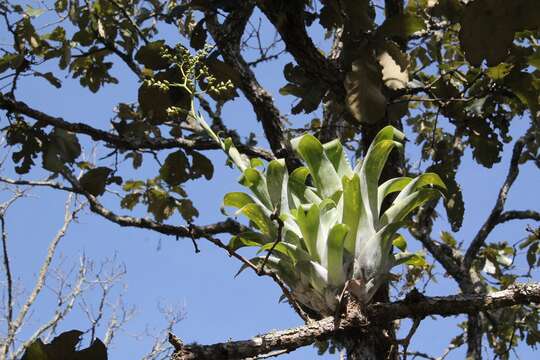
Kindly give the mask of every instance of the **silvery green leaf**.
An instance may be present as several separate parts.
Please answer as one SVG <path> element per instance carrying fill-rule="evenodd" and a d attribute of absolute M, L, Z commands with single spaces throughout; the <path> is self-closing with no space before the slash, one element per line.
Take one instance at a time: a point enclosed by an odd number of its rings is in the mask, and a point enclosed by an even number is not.
<path fill-rule="evenodd" d="M 305 246 L 312 257 L 315 261 L 320 261 L 317 249 L 317 238 L 319 229 L 320 217 L 320 212 L 319 208 L 316 204 L 312 204 L 307 211 L 303 208 L 297 209 L 296 220 L 299 226 L 302 233 Z"/>
<path fill-rule="evenodd" d="M 382 203 L 387 195 L 400 191 L 412 181 L 412 178 L 408 177 L 398 177 L 386 181 L 378 187 L 378 211 L 380 215 Z"/>
<path fill-rule="evenodd" d="M 322 144 L 313 136 L 309 134 L 306 134 L 298 138 L 292 140 L 293 147 L 306 163 L 317 189 L 317 192 L 321 197 L 326 198 L 332 196 L 335 192 L 341 190 L 341 181 L 336 171 L 324 152 Z"/>
<path fill-rule="evenodd" d="M 345 176 L 349 177 L 353 175 L 353 172 L 349 161 L 341 143 L 338 139 L 336 139 L 323 145 L 324 152 L 332 164 L 338 175 L 340 180 Z"/>
<path fill-rule="evenodd" d="M 327 242 L 328 249 L 327 251 L 328 255 L 327 264 L 329 285 L 337 286 L 342 286 L 345 282 L 345 273 L 343 263 L 343 252 L 345 239 L 349 230 L 346 224 L 335 224 L 330 231 Z"/>
<path fill-rule="evenodd" d="M 396 200 L 392 206 L 384 212 L 379 223 L 383 226 L 402 220 L 412 211 L 430 200 L 438 198 L 441 194 L 438 190 L 426 188 L 423 188 L 398 201 Z"/>

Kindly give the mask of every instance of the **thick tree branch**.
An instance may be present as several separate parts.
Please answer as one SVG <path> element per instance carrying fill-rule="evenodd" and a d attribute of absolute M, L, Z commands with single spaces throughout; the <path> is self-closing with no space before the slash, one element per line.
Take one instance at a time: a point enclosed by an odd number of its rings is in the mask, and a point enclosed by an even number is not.
<path fill-rule="evenodd" d="M 120 149 L 133 150 L 139 150 L 143 149 L 156 150 L 179 148 L 190 150 L 207 150 L 220 149 L 220 146 L 212 140 L 208 139 L 199 139 L 195 140 L 183 138 L 169 139 L 162 138 L 158 139 L 148 137 L 140 140 L 122 137 L 106 131 L 95 128 L 84 123 L 75 123 L 69 122 L 60 117 L 54 117 L 30 107 L 24 102 L 15 100 L 0 93 L 0 108 L 12 112 L 23 114 L 33 119 L 55 127 L 76 133 L 90 136 L 93 140 L 104 141 L 109 145 Z M 235 144 L 239 150 L 247 155 L 259 157 L 271 161 L 274 157 L 271 153 L 261 148 L 251 147 L 240 144 Z"/>
<path fill-rule="evenodd" d="M 465 255 L 463 264 L 465 271 L 470 268 L 480 249 L 483 246 L 486 239 L 490 233 L 500 221 L 500 217 L 503 212 L 505 203 L 510 189 L 519 174 L 519 159 L 527 140 L 526 135 L 517 140 L 514 146 L 511 160 L 507 176 L 499 192 L 495 205 L 487 219 L 472 241 Z"/>
<path fill-rule="evenodd" d="M 292 150 L 283 126 L 285 119 L 274 104 L 272 97 L 258 82 L 253 72 L 241 54 L 241 37 L 254 7 L 246 3 L 244 6 L 231 13 L 223 24 L 219 23 L 215 14 L 211 12 L 206 12 L 206 17 L 208 29 L 216 44 L 225 62 L 237 71 L 241 82 L 237 85 L 244 94 L 252 106 L 257 117 L 261 122 L 267 139 L 273 152 L 276 156 L 285 158 L 290 169 L 296 168 L 299 164 Z"/>
<path fill-rule="evenodd" d="M 233 341 L 211 345 L 185 345 L 172 335 L 172 341 L 176 349 L 173 360 L 238 359 L 243 359 L 280 351 L 289 351 L 312 344 L 315 340 L 322 340 L 354 330 L 357 336 L 362 336 L 362 331 L 382 322 L 406 318 L 420 318 L 434 315 L 449 316 L 467 313 L 472 313 L 517 305 L 528 305 L 540 303 L 540 284 L 536 283 L 528 284 L 516 284 L 505 290 L 482 295 L 474 294 L 449 296 L 445 297 L 426 297 L 412 301 L 408 299 L 392 303 L 376 303 L 367 307 L 365 316 L 353 311 L 348 312 L 348 316 L 338 321 L 331 317 L 296 328 L 259 335 L 249 340 Z"/>

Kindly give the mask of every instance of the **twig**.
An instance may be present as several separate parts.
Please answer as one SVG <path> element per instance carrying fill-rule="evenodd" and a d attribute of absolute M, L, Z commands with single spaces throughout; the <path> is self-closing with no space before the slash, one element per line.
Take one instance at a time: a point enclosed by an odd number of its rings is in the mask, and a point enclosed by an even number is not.
<path fill-rule="evenodd" d="M 422 320 L 423 319 L 415 317 L 413 320 L 413 323 L 406 337 L 397 342 L 402 343 L 403 349 L 403 360 L 407 360 L 407 353 L 410 342 L 412 338 L 416 332 Z"/>

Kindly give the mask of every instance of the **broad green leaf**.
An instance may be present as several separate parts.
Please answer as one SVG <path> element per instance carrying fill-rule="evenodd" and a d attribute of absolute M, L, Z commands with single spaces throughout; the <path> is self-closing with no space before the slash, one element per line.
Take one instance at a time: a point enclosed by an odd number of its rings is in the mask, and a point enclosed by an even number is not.
<path fill-rule="evenodd" d="M 237 250 L 240 248 L 247 246 L 253 246 L 257 247 L 267 243 L 271 242 L 271 239 L 267 236 L 263 234 L 257 232 L 251 231 L 246 231 L 248 232 L 243 232 L 239 234 L 232 237 L 227 246 L 233 250 Z"/>
<path fill-rule="evenodd" d="M 302 208 L 299 208 L 296 215 L 296 220 L 299 226 L 302 233 L 305 246 L 311 256 L 314 260 L 318 261 L 320 260 L 318 255 L 317 246 L 317 236 L 319 228 L 320 217 L 320 211 L 317 205 L 313 204 L 307 211 Z"/>
<path fill-rule="evenodd" d="M 287 186 L 287 170 L 285 165 L 285 161 L 281 159 L 282 160 L 273 160 L 268 164 L 266 172 L 266 178 L 269 196 L 274 209 L 282 207 L 280 212 L 288 211 L 288 203 L 286 191 L 285 194 L 285 198 L 283 198 L 283 188 Z M 283 204 L 284 200 L 287 203 Z"/>
<path fill-rule="evenodd" d="M 382 226 L 403 220 L 410 212 L 422 205 L 429 200 L 437 199 L 442 194 L 437 190 L 423 188 L 394 203 L 382 216 L 380 222 Z"/>
<path fill-rule="evenodd" d="M 246 216 L 263 234 L 271 236 L 271 237 L 275 235 L 275 227 L 263 209 L 263 207 L 255 203 L 251 203 L 244 206 L 237 211 L 237 214 L 242 214 Z"/>
<path fill-rule="evenodd" d="M 414 192 L 424 187 L 429 185 L 437 187 L 446 190 L 446 186 L 437 174 L 433 173 L 424 173 L 415 178 L 411 181 L 407 185 L 400 193 L 394 201 L 395 204 L 400 201 Z"/>
<path fill-rule="evenodd" d="M 412 178 L 408 177 L 398 177 L 386 181 L 378 187 L 378 193 L 377 197 L 378 203 L 378 213 L 380 213 L 382 204 L 387 195 L 400 191 L 411 182 Z"/>
<path fill-rule="evenodd" d="M 21 360 L 53 360 L 48 357 L 48 356 L 45 350 L 45 346 L 43 342 L 39 339 L 37 339 L 37 340 L 33 342 L 27 347 L 25 352 L 22 357 Z"/>
<path fill-rule="evenodd" d="M 146 68 L 154 70 L 160 70 L 168 68 L 170 65 L 169 61 L 162 55 L 167 51 L 167 47 L 164 40 L 157 41 L 151 42 L 141 47 L 137 52 L 135 56 L 135 60 L 140 63 L 144 65 Z"/>
<path fill-rule="evenodd" d="M 317 192 L 324 198 L 330 197 L 337 191 L 341 190 L 341 182 L 333 166 L 324 153 L 323 147 L 317 138 L 311 135 L 306 134 L 299 138 L 293 139 L 292 144 L 295 149 L 306 163 L 310 171 L 310 173 L 317 188 Z"/>
<path fill-rule="evenodd" d="M 82 188 L 86 191 L 94 196 L 98 196 L 102 195 L 105 191 L 108 177 L 112 173 L 112 169 L 105 167 L 98 167 L 88 171 L 80 178 L 79 182 Z"/>
<path fill-rule="evenodd" d="M 345 249 L 351 254 L 354 254 L 359 223 L 361 227 L 367 226 L 365 219 L 364 205 L 363 204 L 360 192 L 360 179 L 358 174 L 354 174 L 351 178 L 345 177 L 342 179 L 343 185 L 343 214 L 342 223 L 346 225 L 349 229 L 344 245 Z M 362 218 L 365 220 L 361 222 Z"/>
<path fill-rule="evenodd" d="M 327 253 L 328 253 L 327 258 L 328 279 L 330 284 L 334 286 L 339 286 L 344 284 L 345 280 L 345 275 L 343 261 L 343 255 L 344 243 L 349 230 L 346 224 L 337 224 L 332 227 L 328 236 L 327 244 L 328 248 Z"/>
<path fill-rule="evenodd" d="M 245 186 L 248 187 L 262 204 L 269 209 L 272 209 L 273 207 L 271 203 L 270 196 L 268 193 L 268 189 L 265 177 L 261 174 L 259 170 L 252 168 L 246 168 L 241 178 L 240 179 L 240 183 Z"/>
<path fill-rule="evenodd" d="M 224 196 L 223 203 L 223 207 L 227 206 L 232 207 L 239 209 L 240 209 L 246 205 L 249 204 L 255 203 L 255 200 L 249 195 L 245 193 L 241 192 L 230 192 L 232 193 L 228 193 Z"/>
<path fill-rule="evenodd" d="M 167 184 L 171 186 L 175 186 L 185 182 L 190 179 L 189 169 L 189 165 L 188 160 L 183 151 L 179 150 L 168 155 L 165 160 L 159 171 L 161 177 Z"/>
<path fill-rule="evenodd" d="M 323 145 L 324 152 L 334 167 L 340 179 L 344 176 L 352 177 L 353 173 L 349 160 L 345 151 L 340 141 L 337 139 Z"/>
<path fill-rule="evenodd" d="M 353 278 L 360 279 L 364 278 L 365 282 L 377 275 L 385 274 L 391 267 L 393 262 L 390 258 L 391 254 L 391 241 L 393 236 L 398 229 L 404 225 L 400 222 L 393 222 L 381 228 L 379 231 L 366 241 L 361 242 L 357 245 L 355 257 L 356 262 L 353 272 Z"/>
<path fill-rule="evenodd" d="M 364 160 L 359 173 L 360 179 L 360 188 L 362 199 L 364 199 L 364 210 L 366 214 L 366 221 L 370 230 L 375 231 L 379 226 L 378 203 L 377 199 L 378 193 L 378 185 L 380 176 L 383 168 L 392 149 L 400 144 L 392 140 L 388 140 L 384 139 L 380 140 L 377 137 L 374 142 L 370 147 Z"/>

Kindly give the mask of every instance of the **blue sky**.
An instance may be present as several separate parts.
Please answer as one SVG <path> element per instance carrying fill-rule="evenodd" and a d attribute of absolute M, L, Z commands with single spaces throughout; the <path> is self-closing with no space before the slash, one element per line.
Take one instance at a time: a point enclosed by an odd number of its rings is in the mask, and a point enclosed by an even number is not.
<path fill-rule="evenodd" d="M 140 230 L 122 228 L 86 211 L 71 229 L 62 243 L 56 262 L 69 269 L 82 254 L 98 262 L 115 255 L 126 267 L 124 301 L 137 307 L 137 316 L 128 323 L 110 350 L 110 359 L 137 359 L 150 349 L 151 341 L 148 337 L 139 338 L 133 337 L 148 327 L 154 333 L 165 325 L 156 304 L 168 304 L 182 308 L 187 317 L 175 327 L 175 333 L 186 342 L 212 343 L 231 339 L 243 339 L 272 330 L 300 325 L 301 321 L 287 305 L 278 303 L 280 289 L 268 279 L 259 277 L 247 271 L 234 279 L 239 263 L 203 240 L 199 241 L 201 253 L 195 254 L 190 240 L 168 237 Z M 41 79 L 27 78 L 20 84 L 17 96 L 33 107 L 74 122 L 86 122 L 91 125 L 107 129 L 115 104 L 136 100 L 138 83 L 123 64 L 117 63 L 113 71 L 122 83 L 106 87 L 96 95 L 79 86 L 78 82 L 66 78 L 61 89 L 54 89 Z M 17 203 L 8 216 L 13 271 L 17 280 L 28 289 L 32 286 L 49 241 L 63 221 L 64 193 L 37 188 L 30 197 Z M 490 212 L 507 170 L 510 154 L 507 144 L 502 161 L 489 170 L 476 164 L 468 151 L 464 158 L 458 179 L 462 186 L 466 205 L 465 219 L 461 231 L 455 235 L 457 240 L 468 242 L 480 227 Z M 211 151 L 210 156 L 214 160 L 215 174 L 213 179 L 189 184 L 187 188 L 200 213 L 197 224 L 205 224 L 224 220 L 219 210 L 224 193 L 241 188 L 237 183 L 238 173 L 226 167 L 222 153 Z M 442 353 L 450 339 L 459 332 L 455 325 L 459 318 L 437 319 L 423 322 L 410 348 L 438 355 Z M 511 191 L 506 209 L 538 208 L 539 193 L 531 190 L 538 184 L 540 177 L 531 164 L 525 164 Z M 259 79 L 274 95 L 277 106 L 288 115 L 293 98 L 279 96 L 278 89 L 285 84 L 281 67 L 289 60 L 285 59 L 256 68 Z M 261 125 L 256 122 L 250 105 L 243 98 L 225 106 L 223 117 L 228 125 L 240 129 L 243 134 L 254 132 L 261 135 Z M 29 334 L 41 322 L 48 318 L 54 309 L 52 293 L 45 291 L 43 298 L 38 302 L 31 321 L 23 334 Z M 507 240 L 513 242 L 525 236 L 526 222 L 515 222 L 498 227 L 490 236 L 489 241 Z M 429 295 L 443 295 L 457 292 L 456 284 L 439 276 L 440 282 L 429 287 Z M 88 324 L 79 308 L 75 309 L 59 329 L 83 328 Z M 304 348 L 279 359 L 306 359 L 317 357 L 313 348 Z M 511 133 L 517 138 L 527 127 L 529 120 L 524 118 L 514 120 Z M 293 127 L 299 127 L 307 120 L 320 114 L 289 117 Z M 434 233 L 436 237 L 441 230 L 450 231 L 443 211 Z M 517 350 L 522 359 L 531 359 L 532 351 L 524 345 Z M 446 359 L 463 359 L 463 351 L 458 350 Z M 409 141 L 406 152 L 415 156 L 418 152 Z M 44 173 L 35 170 L 31 175 L 35 179 L 43 177 Z M 319 359 L 336 359 L 337 355 L 326 354 Z M 181 219 L 177 216 L 170 221 L 175 224 L 183 224 Z M 13 174 L 7 165 L 2 171 L 3 175 Z M 109 196 L 108 205 L 119 203 Z M 138 177 L 153 176 L 148 173 L 138 173 Z M 104 155 L 106 150 L 98 148 L 98 155 Z M 85 138 L 86 151 L 90 151 L 89 142 Z M 5 122 L 3 114 L 0 121 Z"/>

